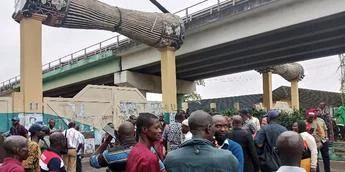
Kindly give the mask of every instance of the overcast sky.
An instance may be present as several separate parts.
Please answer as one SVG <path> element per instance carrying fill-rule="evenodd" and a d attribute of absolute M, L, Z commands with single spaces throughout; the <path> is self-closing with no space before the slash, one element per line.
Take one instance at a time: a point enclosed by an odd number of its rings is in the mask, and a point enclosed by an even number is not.
<path fill-rule="evenodd" d="M 44 64 L 50 61 L 54 60 L 111 37 L 118 34 L 113 32 L 90 30 L 81 30 L 57 28 L 43 26 L 43 40 L 42 52 Z M 1 23 L 0 38 L 2 38 L 0 44 L 0 53 L 1 57 L 0 70 L 0 82 L 4 81 L 19 74 L 20 47 L 19 36 L 19 24 L 14 21 L 11 17 L 14 10 L 14 0 L 0 0 L 0 19 Z M 262 80 L 260 75 L 254 71 L 246 72 L 218 77 L 205 80 L 207 86 L 196 88 L 203 98 L 209 98 L 224 97 L 240 95 L 262 93 Z M 306 77 L 299 83 L 300 87 L 305 88 L 338 92 L 340 87 L 340 70 L 337 70 L 339 65 L 338 56 L 323 58 L 301 62 L 305 69 Z M 145 11 L 159 12 L 156 7 L 147 0 L 101 0 L 104 2 L 124 8 L 135 9 Z M 185 8 L 203 0 L 159 0 L 169 11 L 174 12 Z M 279 76 L 273 75 L 273 89 L 283 85 L 289 86 L 289 83 Z M 216 0 L 211 0 L 206 4 L 193 9 L 202 8 L 216 2 Z M 160 97 L 156 95 L 150 95 L 148 98 L 152 100 L 159 100 Z"/>

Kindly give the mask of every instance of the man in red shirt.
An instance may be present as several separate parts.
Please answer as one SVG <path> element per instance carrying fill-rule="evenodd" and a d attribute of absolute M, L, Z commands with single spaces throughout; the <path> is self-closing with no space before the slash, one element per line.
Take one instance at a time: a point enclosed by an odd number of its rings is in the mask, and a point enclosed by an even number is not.
<path fill-rule="evenodd" d="M 158 156 L 153 153 L 150 149 L 154 146 L 154 142 L 160 139 L 161 133 L 160 122 L 156 116 L 152 114 L 148 113 L 141 113 L 138 118 L 136 122 L 136 134 L 139 140 L 137 144 L 133 147 L 128 157 L 126 168 L 126 172 L 160 172 L 159 161 Z"/>
<path fill-rule="evenodd" d="M 11 136 L 7 138 L 6 138 L 4 142 L 3 147 L 7 155 L 4 159 L 3 163 L 0 167 L 0 172 L 24 172 L 24 168 L 21 166 L 21 162 L 26 159 L 27 159 L 28 155 L 28 146 L 27 139 L 21 136 Z"/>

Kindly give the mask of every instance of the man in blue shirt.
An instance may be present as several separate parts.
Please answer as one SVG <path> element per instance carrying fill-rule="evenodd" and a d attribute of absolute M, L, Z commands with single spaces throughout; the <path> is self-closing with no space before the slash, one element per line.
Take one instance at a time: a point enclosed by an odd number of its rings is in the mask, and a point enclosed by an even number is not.
<path fill-rule="evenodd" d="M 228 125 L 229 127 L 227 119 L 224 116 L 220 115 L 216 115 L 212 117 L 212 118 L 215 128 L 215 133 L 216 145 L 221 149 L 227 150 L 231 151 L 234 156 L 236 157 L 239 162 L 238 167 L 238 172 L 243 172 L 244 166 L 244 158 L 243 151 L 241 145 L 240 145 L 234 141 L 228 139 L 228 132 L 229 130 Z"/>

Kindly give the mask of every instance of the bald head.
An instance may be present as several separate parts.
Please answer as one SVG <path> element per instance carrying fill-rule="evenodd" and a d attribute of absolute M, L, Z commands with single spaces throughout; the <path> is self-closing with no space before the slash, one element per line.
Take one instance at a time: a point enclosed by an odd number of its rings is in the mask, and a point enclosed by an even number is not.
<path fill-rule="evenodd" d="M 198 111 L 193 112 L 188 119 L 188 123 L 190 128 L 190 131 L 193 135 L 193 137 L 200 137 L 204 139 L 212 139 L 209 137 L 213 137 L 214 131 L 210 131 L 210 127 L 212 124 L 212 117 L 207 113 L 201 110 L 196 110 Z"/>
<path fill-rule="evenodd" d="M 297 133 L 292 131 L 288 131 L 281 133 L 277 140 L 277 146 L 279 154 L 280 159 L 282 163 L 282 165 L 289 166 L 299 166 L 302 155 L 304 149 L 304 145 L 302 137 Z"/>
<path fill-rule="evenodd" d="M 190 130 L 203 130 L 209 126 L 211 123 L 212 125 L 212 117 L 207 113 L 201 110 L 196 110 L 198 111 L 193 112 L 189 118 L 188 121 L 188 125 L 189 123 Z"/>
<path fill-rule="evenodd" d="M 126 121 L 120 125 L 118 131 L 118 133 L 121 140 L 123 138 L 134 137 L 135 130 L 134 125 L 130 122 Z"/>
<path fill-rule="evenodd" d="M 6 138 L 3 144 L 3 147 L 7 155 L 7 156 L 14 157 L 20 161 L 26 159 L 28 155 L 28 147 L 27 140 L 25 137 L 19 136 L 11 136 Z"/>

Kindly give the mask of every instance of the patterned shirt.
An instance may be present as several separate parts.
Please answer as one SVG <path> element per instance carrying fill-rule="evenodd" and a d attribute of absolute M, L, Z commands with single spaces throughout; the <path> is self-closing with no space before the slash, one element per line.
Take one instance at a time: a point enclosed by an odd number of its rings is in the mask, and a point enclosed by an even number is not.
<path fill-rule="evenodd" d="M 175 122 L 166 126 L 163 132 L 163 140 L 167 142 L 168 144 L 168 151 L 177 150 L 182 142 L 182 138 L 181 123 L 177 123 Z"/>
<path fill-rule="evenodd" d="M 26 169 L 30 169 L 30 171 L 37 171 L 35 170 L 39 168 L 39 161 L 41 154 L 40 146 L 39 144 L 35 142 L 30 140 L 28 143 L 28 158 L 22 162 L 23 167 Z"/>

